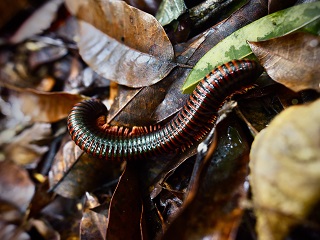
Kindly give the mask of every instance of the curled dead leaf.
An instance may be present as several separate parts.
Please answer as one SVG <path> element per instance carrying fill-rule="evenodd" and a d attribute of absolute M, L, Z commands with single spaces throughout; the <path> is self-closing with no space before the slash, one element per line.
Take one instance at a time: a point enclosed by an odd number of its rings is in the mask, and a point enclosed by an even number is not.
<path fill-rule="evenodd" d="M 274 80 L 295 91 L 298 91 L 311 88 L 320 91 L 320 71 L 319 67 L 320 61 L 320 36 L 316 36 L 306 33 L 295 33 L 265 41 L 257 42 L 248 42 L 253 52 L 258 58 L 270 77 Z"/>
<path fill-rule="evenodd" d="M 250 155 L 250 160 L 251 176 L 250 180 L 252 185 L 253 199 L 257 216 L 257 231 L 260 239 L 272 239 L 276 240 L 284 239 L 291 226 L 306 217 L 320 198 L 320 118 L 320 99 L 309 105 L 303 106 L 294 106 L 285 110 L 272 121 L 267 129 L 262 130 L 256 137 L 253 143 Z"/>

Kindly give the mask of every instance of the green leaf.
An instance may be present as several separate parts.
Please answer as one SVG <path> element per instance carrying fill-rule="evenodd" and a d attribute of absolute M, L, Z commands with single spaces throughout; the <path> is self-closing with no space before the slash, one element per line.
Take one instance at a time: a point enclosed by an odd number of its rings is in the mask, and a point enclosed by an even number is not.
<path fill-rule="evenodd" d="M 187 7 L 185 5 L 184 0 L 163 0 L 156 15 L 156 19 L 160 22 L 162 26 L 164 26 L 176 19 L 187 10 Z"/>
<path fill-rule="evenodd" d="M 198 62 L 191 71 L 182 88 L 183 93 L 191 93 L 200 80 L 209 72 L 217 66 L 234 59 L 249 58 L 255 58 L 247 42 L 248 41 L 261 41 L 276 37 L 279 37 L 292 32 L 320 19 L 320 1 L 317 2 L 302 4 L 273 13 L 262 18 L 236 31 L 220 42 L 205 54 Z"/>

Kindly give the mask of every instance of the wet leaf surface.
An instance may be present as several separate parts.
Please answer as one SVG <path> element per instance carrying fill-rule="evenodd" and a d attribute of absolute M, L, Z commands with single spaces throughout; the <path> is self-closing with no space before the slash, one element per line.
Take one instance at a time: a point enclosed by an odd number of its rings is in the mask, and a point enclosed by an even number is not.
<path fill-rule="evenodd" d="M 171 1 L 165 0 L 164 2 L 163 0 L 156 15 L 157 20 L 164 26 L 164 25 L 168 24 L 174 20 L 178 19 L 179 16 L 184 13 L 187 9 L 187 8 L 185 5 L 184 1 L 178 0 Z"/>
<path fill-rule="evenodd" d="M 320 81 L 319 79 L 320 71 L 318 67 L 320 63 L 320 37 L 305 33 L 295 33 L 282 37 L 273 39 L 266 41 L 249 43 L 250 47 L 261 63 L 270 77 L 274 80 L 295 91 L 298 91 L 306 89 L 314 89 L 320 92 Z"/>
<path fill-rule="evenodd" d="M 68 0 L 67 5 L 73 14 L 77 16 L 80 19 L 92 25 L 110 37 L 124 44 L 129 47 L 150 55 L 155 56 L 163 60 L 172 60 L 173 56 L 173 51 L 172 46 L 168 38 L 160 24 L 153 16 L 128 5 L 123 1 L 106 1 L 102 2 L 91 0 L 78 1 Z"/>
<path fill-rule="evenodd" d="M 284 111 L 274 119 L 266 129 L 259 133 L 253 143 L 250 155 L 251 160 L 250 165 L 251 172 L 250 179 L 252 186 L 253 200 L 257 217 L 257 231 L 260 239 L 282 239 L 288 234 L 290 227 L 306 218 L 312 209 L 319 200 L 319 190 L 320 168 L 319 161 L 320 157 L 319 144 L 320 120 L 319 111 L 320 101 L 318 100 L 306 106 L 293 106 Z"/>
<path fill-rule="evenodd" d="M 87 64 L 104 77 L 128 86 L 135 87 L 139 87 L 152 84 L 159 81 L 169 73 L 176 65 L 172 62 L 174 53 L 170 42 L 162 27 L 156 19 L 152 16 L 128 5 L 123 1 L 112 1 L 98 2 L 89 0 L 81 2 L 70 0 L 66 2 L 70 10 L 79 18 L 87 22 L 81 22 L 80 39 L 80 53 Z M 118 26 L 116 29 L 112 26 Z"/>

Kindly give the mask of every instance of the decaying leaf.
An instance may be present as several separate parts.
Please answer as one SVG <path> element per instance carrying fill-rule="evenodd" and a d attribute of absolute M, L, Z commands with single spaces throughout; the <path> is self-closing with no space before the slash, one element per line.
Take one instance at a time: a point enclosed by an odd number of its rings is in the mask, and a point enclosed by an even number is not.
<path fill-rule="evenodd" d="M 305 33 L 294 33 L 281 37 L 259 42 L 250 42 L 249 44 L 253 52 L 258 58 L 260 62 L 264 67 L 270 77 L 274 80 L 295 91 L 297 91 L 312 88 L 320 92 L 320 71 L 319 67 L 320 63 L 320 37 Z"/>
<path fill-rule="evenodd" d="M 138 9 L 130 6 L 123 1 L 115 0 L 97 1 L 99 0 L 66 0 L 67 7 L 72 13 L 80 19 L 92 25 L 110 37 L 127 46 L 147 54 L 149 54 L 164 60 L 172 60 L 174 55 L 173 48 L 164 30 L 158 21 L 153 16 Z"/>
<path fill-rule="evenodd" d="M 141 239 L 141 229 L 142 205 L 142 201 L 140 193 L 139 181 L 136 168 L 133 163 L 127 163 L 125 169 L 122 174 L 112 198 L 110 203 L 109 214 L 107 234 L 107 239 Z M 123 226 L 127 226 L 124 232 Z"/>
<path fill-rule="evenodd" d="M 245 181 L 247 174 L 247 169 L 249 158 L 249 140 L 244 132 L 243 132 L 235 115 L 231 114 L 217 126 L 219 139 L 217 148 L 212 157 L 208 160 L 207 164 L 203 169 L 199 178 L 199 187 L 194 194 L 194 198 L 189 202 L 183 206 L 179 215 L 169 226 L 162 239 L 218 239 L 222 240 L 233 239 L 236 232 L 242 216 L 243 210 L 240 206 L 240 202 L 246 197 Z"/>
<path fill-rule="evenodd" d="M 80 229 L 81 239 L 106 239 L 106 235 L 107 219 L 103 214 L 100 214 L 93 211 L 92 208 L 99 206 L 99 202 L 96 197 L 90 194 L 91 193 L 86 193 L 86 198 L 83 212 L 83 216 L 81 220 Z"/>
<path fill-rule="evenodd" d="M 34 183 L 30 179 L 26 170 L 13 163 L 9 161 L 0 162 L 0 202 L 6 202 L 18 208 L 22 213 L 26 210 L 33 196 L 35 191 L 35 187 Z"/>
<path fill-rule="evenodd" d="M 320 99 L 309 105 L 303 106 L 294 106 L 285 110 L 276 117 L 274 119 L 267 128 L 259 133 L 253 143 L 250 155 L 251 163 L 250 161 L 251 175 L 250 179 L 252 186 L 253 200 L 257 217 L 257 230 L 260 240 L 277 240 L 284 239 L 291 226 L 299 221 L 304 219 L 320 198 L 320 110 Z"/>
<path fill-rule="evenodd" d="M 19 97 L 20 108 L 23 113 L 28 116 L 30 121 L 35 122 L 47 122 L 51 123 L 66 118 L 74 104 L 88 98 L 78 94 L 72 94 L 64 92 L 45 92 L 39 91 L 32 89 L 26 89 L 5 85 Z"/>
<path fill-rule="evenodd" d="M 62 145 L 55 157 L 54 163 L 49 173 L 49 183 L 51 188 L 57 193 L 62 196 L 70 198 L 77 198 L 82 196 L 87 191 L 92 191 L 100 186 L 117 178 L 120 173 L 120 163 L 116 162 L 108 161 L 90 156 L 85 153 L 83 155 L 79 147 L 78 148 L 72 140 Z"/>
<path fill-rule="evenodd" d="M 172 61 L 174 56 L 173 47 L 160 23 L 151 15 L 128 5 L 124 1 L 112 0 L 107 1 L 87 0 L 80 1 L 68 0 L 66 3 L 71 12 L 80 19 L 80 36 L 79 48 L 81 56 L 87 64 L 103 77 L 131 87 L 139 87 L 149 85 L 158 82 L 170 72 L 176 65 Z"/>
<path fill-rule="evenodd" d="M 83 21 L 80 21 L 80 40 L 78 44 L 80 53 L 82 57 L 87 64 L 98 73 L 105 78 L 112 80 L 120 84 L 132 87 L 139 87 L 151 85 L 163 79 L 176 65 L 176 64 L 166 59 L 161 59 L 152 55 L 138 51 L 123 44 L 115 40 L 89 24 Z"/>
<path fill-rule="evenodd" d="M 30 128 L 25 130 L 20 134 L 11 139 L 4 149 L 4 153 L 7 159 L 9 159 L 15 162 L 20 165 L 26 165 L 30 167 L 33 165 L 35 166 L 38 161 L 40 160 L 44 153 L 46 153 L 49 149 L 48 145 L 43 145 L 37 144 L 37 142 L 47 138 L 48 139 L 51 135 L 51 128 L 50 124 L 42 123 L 36 123 Z"/>

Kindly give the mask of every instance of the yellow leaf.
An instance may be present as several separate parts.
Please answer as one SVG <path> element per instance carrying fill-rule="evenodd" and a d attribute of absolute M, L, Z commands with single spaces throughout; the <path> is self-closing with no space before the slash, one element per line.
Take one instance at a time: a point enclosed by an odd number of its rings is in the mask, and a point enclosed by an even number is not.
<path fill-rule="evenodd" d="M 263 130 L 258 134 L 253 143 L 250 155 L 250 161 L 251 174 L 250 179 L 252 187 L 253 199 L 257 217 L 257 224 L 256 228 L 260 239 L 276 240 L 283 239 L 287 234 L 291 226 L 306 217 L 320 198 L 320 103 L 320 99 L 311 104 L 302 106 L 294 106 L 285 110 L 274 119 L 267 128 Z"/>

